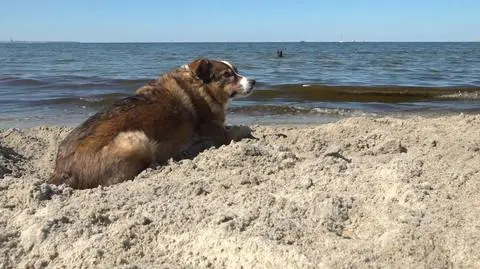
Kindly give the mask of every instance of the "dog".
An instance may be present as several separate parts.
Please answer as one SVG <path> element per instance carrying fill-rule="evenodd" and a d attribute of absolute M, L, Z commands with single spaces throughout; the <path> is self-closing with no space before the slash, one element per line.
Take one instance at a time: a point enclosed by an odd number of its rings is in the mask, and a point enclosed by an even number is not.
<path fill-rule="evenodd" d="M 170 158 L 180 159 L 186 156 L 191 157 L 200 152 L 204 141 L 209 141 L 216 147 L 246 138 L 253 138 L 251 129 L 246 126 L 225 126 L 226 110 L 231 100 L 235 98 L 248 96 L 254 89 L 256 81 L 239 74 L 237 69 L 229 62 L 201 58 L 164 74 L 135 91 L 135 95 L 119 100 L 105 110 L 94 115 L 72 131 L 59 145 L 54 171 L 48 183 L 57 185 L 65 184 L 75 189 L 83 189 L 96 187 L 100 185 L 107 186 L 134 179 L 140 172 L 149 167 L 167 162 Z"/>

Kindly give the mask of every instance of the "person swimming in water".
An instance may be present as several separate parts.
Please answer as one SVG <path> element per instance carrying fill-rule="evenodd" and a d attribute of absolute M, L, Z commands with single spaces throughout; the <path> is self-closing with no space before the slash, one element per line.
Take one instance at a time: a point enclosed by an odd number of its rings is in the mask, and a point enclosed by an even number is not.
<path fill-rule="evenodd" d="M 283 57 L 283 50 L 277 50 L 277 57 Z"/>

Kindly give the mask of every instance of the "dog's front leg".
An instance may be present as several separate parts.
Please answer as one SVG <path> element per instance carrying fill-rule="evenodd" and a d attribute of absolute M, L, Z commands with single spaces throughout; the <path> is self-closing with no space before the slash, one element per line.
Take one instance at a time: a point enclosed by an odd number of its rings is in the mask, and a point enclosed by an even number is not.
<path fill-rule="evenodd" d="M 228 144 L 232 141 L 239 141 L 245 138 L 253 138 L 252 131 L 249 127 L 245 126 L 226 126 L 218 124 L 211 123 L 209 124 L 203 124 L 199 130 L 200 136 L 205 137 L 212 139 L 213 143 L 217 147 Z"/>
<path fill-rule="evenodd" d="M 251 128 L 247 126 L 240 125 L 238 126 L 226 126 L 225 129 L 230 140 L 237 141 L 239 141 L 245 138 L 256 139 L 252 134 L 252 130 Z"/>
<path fill-rule="evenodd" d="M 227 131 L 223 125 L 214 123 L 205 123 L 200 126 L 199 131 L 199 136 L 202 138 L 210 139 L 213 143 L 215 147 L 217 147 L 230 143 L 231 139 L 230 139 L 228 134 Z"/>

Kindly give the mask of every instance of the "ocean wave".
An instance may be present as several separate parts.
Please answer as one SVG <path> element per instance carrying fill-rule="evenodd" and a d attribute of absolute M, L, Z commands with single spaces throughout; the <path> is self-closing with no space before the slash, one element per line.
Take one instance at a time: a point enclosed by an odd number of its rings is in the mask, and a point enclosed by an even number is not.
<path fill-rule="evenodd" d="M 15 77 L 6 77 L 0 78 L 0 85 L 10 86 L 29 87 L 47 88 L 52 90 L 57 89 L 83 89 L 105 87 L 138 87 L 147 83 L 154 78 L 113 78 L 94 76 L 65 75 L 63 76 L 51 76 L 35 78 Z"/>
<path fill-rule="evenodd" d="M 57 59 L 53 60 L 56 61 L 54 62 L 58 64 L 67 63 L 71 63 L 76 61 L 76 60 L 72 58 L 68 58 L 66 59 Z"/>
<path fill-rule="evenodd" d="M 30 101 L 28 102 L 30 106 L 63 106 L 67 105 L 72 106 L 82 106 L 94 108 L 102 107 L 108 105 L 109 105 L 118 100 L 124 98 L 128 96 L 128 94 L 120 93 L 114 93 L 110 94 L 95 95 L 86 97 L 65 97 L 53 98 L 38 100 Z"/>
<path fill-rule="evenodd" d="M 480 100 L 480 89 L 479 91 L 465 92 L 460 92 L 462 91 L 455 93 L 442 95 L 438 97 L 441 99 L 455 99 L 462 100 L 460 99 L 467 100 Z"/>
<path fill-rule="evenodd" d="M 293 104 L 246 104 L 238 103 L 227 110 L 228 114 L 233 114 L 256 117 L 259 116 L 343 116 L 375 116 L 375 113 L 368 113 L 360 110 L 348 108 L 311 107 Z M 65 109 L 68 111 L 74 110 L 76 108 L 86 108 L 98 111 L 112 104 L 116 101 L 129 96 L 126 94 L 122 94 L 116 93 L 114 94 L 109 94 L 85 97 L 66 97 L 29 101 L 28 104 L 24 103 L 23 105 L 31 108 L 38 107 L 48 107 L 56 109 Z"/>
<path fill-rule="evenodd" d="M 246 115 L 251 116 L 276 115 L 315 115 L 322 116 L 320 115 L 337 116 L 375 116 L 375 113 L 369 113 L 354 109 L 346 108 L 331 108 L 309 107 L 304 107 L 296 105 L 248 105 L 250 106 L 233 107 L 228 109 L 229 113 Z"/>
<path fill-rule="evenodd" d="M 7 77 L 2 77 L 4 78 L 0 78 L 0 84 L 6 85 L 9 86 L 37 86 L 48 85 L 49 83 L 39 79 L 27 78 Z"/>

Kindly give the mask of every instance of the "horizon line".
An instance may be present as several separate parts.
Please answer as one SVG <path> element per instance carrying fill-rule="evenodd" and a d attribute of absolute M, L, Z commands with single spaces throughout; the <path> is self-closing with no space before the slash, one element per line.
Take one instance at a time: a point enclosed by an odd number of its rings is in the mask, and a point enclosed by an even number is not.
<path fill-rule="evenodd" d="M 476 40 L 456 41 L 452 40 L 442 41 L 374 41 L 362 40 L 340 41 L 309 41 L 305 40 L 293 41 L 83 41 L 53 40 L 0 40 L 0 43 L 88 43 L 93 43 L 134 43 L 463 43 L 480 42 L 480 40 Z"/>

